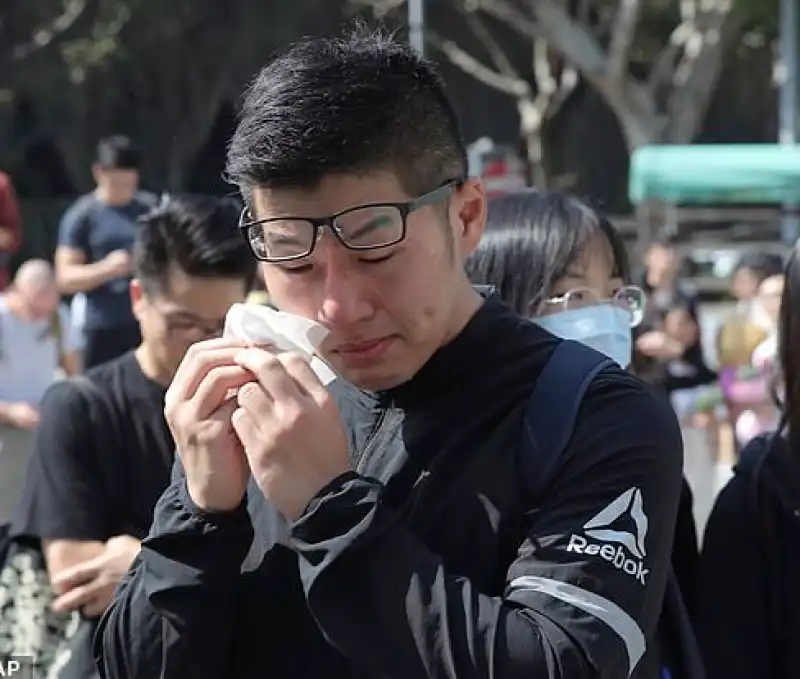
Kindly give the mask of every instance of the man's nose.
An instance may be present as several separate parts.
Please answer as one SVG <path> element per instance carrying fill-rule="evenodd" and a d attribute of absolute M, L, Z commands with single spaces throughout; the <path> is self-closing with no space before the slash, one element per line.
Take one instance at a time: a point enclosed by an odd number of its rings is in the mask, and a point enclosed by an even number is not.
<path fill-rule="evenodd" d="M 371 301 L 373 296 L 373 286 L 368 276 L 358 269 L 358 263 L 353 253 L 337 243 L 328 243 L 321 254 L 324 264 L 324 278 L 320 310 L 321 322 L 331 326 L 348 326 L 368 319 L 374 314 L 374 306 Z"/>

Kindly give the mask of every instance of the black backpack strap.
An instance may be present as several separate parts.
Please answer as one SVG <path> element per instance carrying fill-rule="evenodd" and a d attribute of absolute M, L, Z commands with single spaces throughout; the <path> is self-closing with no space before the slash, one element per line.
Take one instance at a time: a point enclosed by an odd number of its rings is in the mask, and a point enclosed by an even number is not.
<path fill-rule="evenodd" d="M 564 340 L 558 344 L 538 379 L 525 408 L 522 439 L 518 463 L 522 476 L 523 489 L 530 502 L 538 502 L 549 483 L 556 466 L 572 437 L 583 398 L 590 384 L 601 371 L 616 364 L 612 359 L 576 341 Z"/>

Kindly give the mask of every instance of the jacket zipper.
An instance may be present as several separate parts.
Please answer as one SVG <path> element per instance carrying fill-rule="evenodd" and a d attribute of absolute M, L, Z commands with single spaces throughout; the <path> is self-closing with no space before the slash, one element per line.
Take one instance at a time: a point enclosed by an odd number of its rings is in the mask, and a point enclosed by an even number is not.
<path fill-rule="evenodd" d="M 369 458 L 385 440 L 385 434 L 391 433 L 394 429 L 402 421 L 402 414 L 397 410 L 390 407 L 382 412 L 380 421 L 372 436 L 365 447 L 363 452 L 359 457 L 356 464 L 356 472 L 362 472 Z"/>

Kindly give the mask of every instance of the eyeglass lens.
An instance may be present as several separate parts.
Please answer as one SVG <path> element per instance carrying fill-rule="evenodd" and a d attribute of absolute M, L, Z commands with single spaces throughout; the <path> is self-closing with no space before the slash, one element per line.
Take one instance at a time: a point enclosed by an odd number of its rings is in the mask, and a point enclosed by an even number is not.
<path fill-rule="evenodd" d="M 356 208 L 337 217 L 333 224 L 337 237 L 347 246 L 353 249 L 370 249 L 387 246 L 401 240 L 404 233 L 404 217 L 399 207 L 386 205 Z M 321 234 L 319 227 L 310 221 L 299 219 L 269 221 L 252 225 L 248 228 L 248 236 L 256 254 L 260 258 L 273 261 L 301 257 L 310 253 L 316 240 Z"/>

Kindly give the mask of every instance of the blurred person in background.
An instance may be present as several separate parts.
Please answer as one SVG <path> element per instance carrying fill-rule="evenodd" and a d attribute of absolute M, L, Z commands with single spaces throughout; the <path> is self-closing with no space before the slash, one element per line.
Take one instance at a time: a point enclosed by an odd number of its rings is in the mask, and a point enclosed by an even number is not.
<path fill-rule="evenodd" d="M 577 198 L 562 193 L 528 190 L 490 200 L 485 233 L 477 249 L 466 261 L 467 272 L 472 283 L 493 286 L 501 298 L 518 313 L 527 317 L 559 337 L 580 341 L 607 355 L 627 369 L 632 361 L 632 331 L 642 320 L 646 304 L 644 290 L 632 285 L 627 254 L 619 233 L 607 219 Z M 689 484 L 684 479 L 672 555 L 672 564 L 687 610 L 693 611 L 698 557 L 698 540 L 692 511 L 693 499 Z M 670 675 L 675 679 L 685 676 L 678 668 L 682 662 L 675 658 L 676 648 L 669 648 L 668 635 L 663 634 L 662 663 L 670 668 Z M 677 448 L 673 453 L 680 457 L 683 451 Z"/>
<path fill-rule="evenodd" d="M 800 247 L 796 245 L 787 267 L 779 314 L 776 392 L 783 405 L 783 420 L 776 432 L 757 436 L 744 447 L 732 478 L 717 498 L 705 531 L 700 570 L 698 635 L 704 654 L 709 679 L 795 679 L 800 676 L 800 594 L 797 574 L 800 569 L 800 383 Z"/>
<path fill-rule="evenodd" d="M 753 403 L 741 413 L 736 422 L 735 430 L 738 443 L 742 446 L 758 435 L 770 431 L 774 431 L 780 421 L 780 411 L 775 402 L 774 393 L 774 383 L 777 378 L 778 327 L 780 308 L 780 302 L 783 292 L 785 281 L 784 274 L 770 276 L 763 280 L 758 288 L 752 303 L 757 307 L 757 311 L 768 334 L 767 339 L 758 346 L 753 353 L 751 363 L 767 387 L 762 399 Z"/>
<path fill-rule="evenodd" d="M 0 171 L 0 292 L 4 289 L 8 282 L 10 262 L 12 257 L 20 249 L 22 236 L 20 209 L 11 181 L 8 175 Z"/>
<path fill-rule="evenodd" d="M 268 306 L 272 307 L 269 295 L 262 276 L 259 271 L 256 275 L 253 286 L 249 293 L 246 301 L 249 304 L 254 304 Z"/>
<path fill-rule="evenodd" d="M 636 332 L 633 368 L 636 374 L 669 394 L 677 390 L 685 390 L 709 384 L 715 381 L 716 375 L 707 365 L 704 358 L 699 316 L 699 302 L 696 292 L 680 278 L 680 256 L 672 239 L 664 238 L 651 244 L 644 255 L 645 268 L 641 281 L 648 298 L 644 319 Z"/>
<path fill-rule="evenodd" d="M 221 334 L 226 313 L 232 304 L 243 301 L 251 283 L 255 266 L 248 247 L 236 228 L 240 209 L 234 201 L 202 196 L 171 197 L 139 224 L 133 255 L 134 279 L 130 285 L 133 313 L 141 327 L 143 341 L 137 348 L 86 373 L 92 389 L 86 390 L 67 380 L 52 387 L 44 397 L 24 494 L 13 528 L 14 535 L 41 539 L 50 579 L 58 596 L 54 608 L 63 612 L 78 610 L 89 620 L 72 643 L 73 655 L 69 665 L 59 673 L 59 679 L 81 679 L 95 675 L 90 645 L 96 619 L 105 609 L 122 574 L 126 572 L 150 526 L 155 502 L 169 483 L 175 445 L 163 416 L 165 391 L 188 347 L 194 342 Z"/>
<path fill-rule="evenodd" d="M 744 412 L 768 401 L 770 397 L 769 383 L 760 370 L 753 365 L 753 356 L 758 347 L 764 343 L 774 331 L 773 324 L 763 304 L 757 300 L 759 287 L 765 280 L 782 275 L 784 267 L 783 257 L 774 254 L 754 252 L 743 255 L 734 272 L 731 281 L 731 294 L 737 301 L 736 309 L 724 321 L 717 334 L 717 350 L 719 366 L 719 380 L 727 411 L 727 421 L 735 433 L 737 423 Z M 741 440 L 736 438 L 737 450 Z"/>
<path fill-rule="evenodd" d="M 61 222 L 55 260 L 57 277 L 62 294 L 86 293 L 86 303 L 82 357 L 83 368 L 87 369 L 116 357 L 137 346 L 140 341 L 139 326 L 133 316 L 128 288 L 132 270 L 132 248 L 137 228 L 137 219 L 155 206 L 155 197 L 138 190 L 141 158 L 138 151 L 126 137 L 116 136 L 99 141 L 93 172 L 96 186 L 93 192 L 80 198 L 67 210 Z"/>
<path fill-rule="evenodd" d="M 44 393 L 54 380 L 59 368 L 68 374 L 75 374 L 79 367 L 74 335 L 70 331 L 70 323 L 66 309 L 60 303 L 54 274 L 50 264 L 42 260 L 27 260 L 18 270 L 11 286 L 0 294 L 0 523 L 9 520 L 20 494 L 33 433 L 39 421 L 39 407 Z"/>

